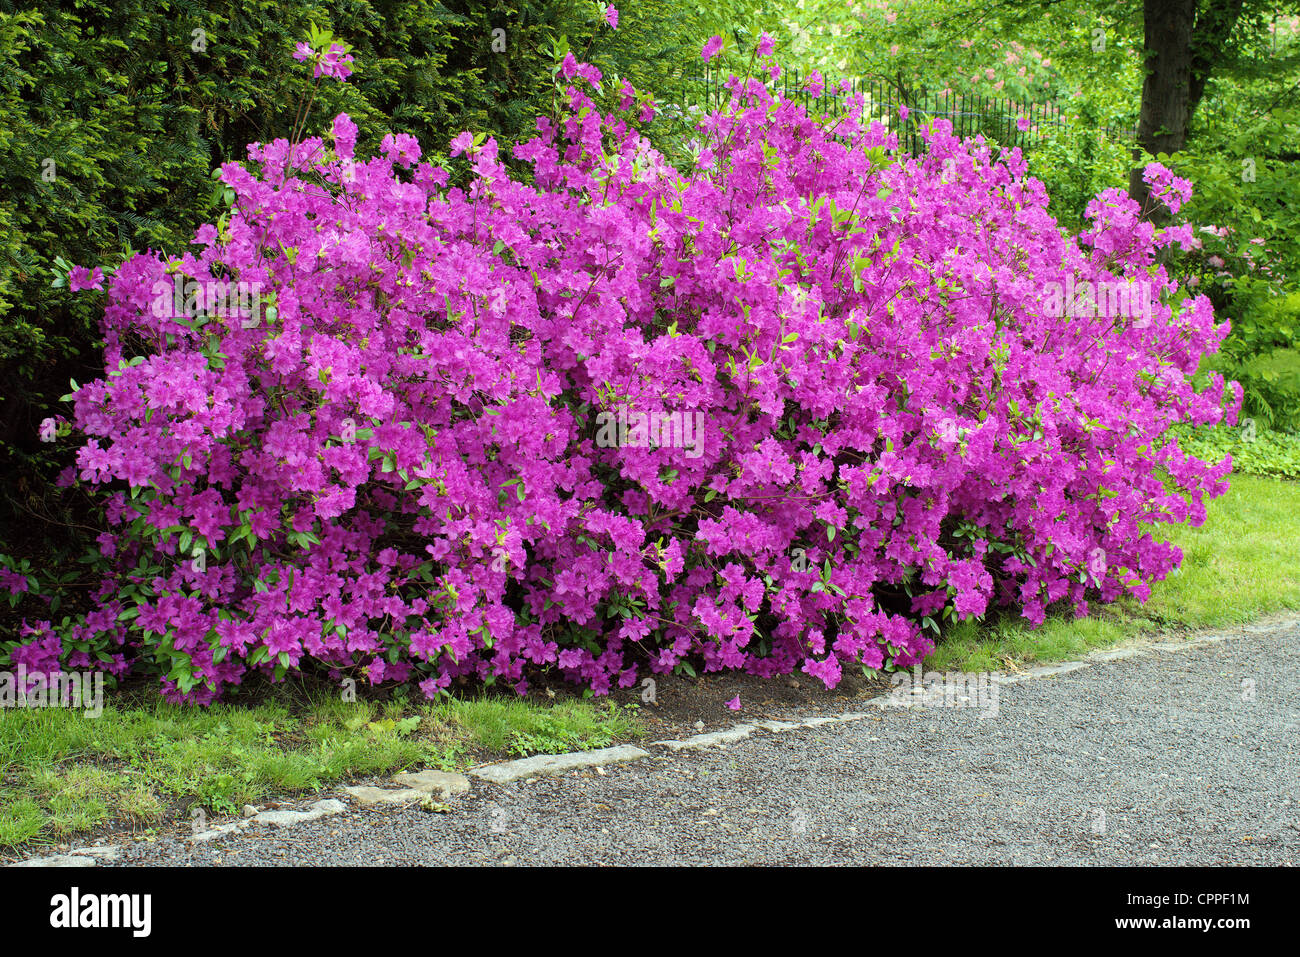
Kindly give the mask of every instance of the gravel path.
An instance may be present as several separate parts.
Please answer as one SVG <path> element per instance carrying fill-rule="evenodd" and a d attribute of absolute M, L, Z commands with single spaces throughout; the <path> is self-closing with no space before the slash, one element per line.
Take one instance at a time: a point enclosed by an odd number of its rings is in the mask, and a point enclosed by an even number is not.
<path fill-rule="evenodd" d="M 283 829 L 261 823 L 197 846 L 172 838 L 129 846 L 111 866 L 156 863 L 248 865 L 464 864 L 1045 864 L 1294 865 L 1300 862 L 1300 622 L 1202 647 L 1112 661 L 1058 676 L 1000 687 L 996 714 L 980 708 L 867 708 L 862 720 L 753 736 L 720 749 L 672 752 L 646 744 L 653 756 L 637 763 L 500 786 L 475 780 L 471 793 L 449 799 L 447 814 L 413 808 L 360 810 Z"/>

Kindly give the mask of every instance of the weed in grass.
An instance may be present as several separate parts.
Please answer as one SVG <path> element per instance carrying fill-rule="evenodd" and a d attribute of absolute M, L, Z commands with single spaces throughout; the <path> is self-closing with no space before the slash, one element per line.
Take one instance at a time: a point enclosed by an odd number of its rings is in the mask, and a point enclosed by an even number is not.
<path fill-rule="evenodd" d="M 10 847 L 37 841 L 45 825 L 46 814 L 34 799 L 27 797 L 19 797 L 12 790 L 0 791 L 0 847 Z"/>

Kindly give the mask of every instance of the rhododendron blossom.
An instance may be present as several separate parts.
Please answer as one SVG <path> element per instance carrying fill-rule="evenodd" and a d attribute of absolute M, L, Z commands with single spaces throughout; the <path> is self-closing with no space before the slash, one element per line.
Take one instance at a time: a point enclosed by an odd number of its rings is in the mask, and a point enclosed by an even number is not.
<path fill-rule="evenodd" d="M 103 272 L 101 267 L 96 267 L 92 270 L 85 267 L 75 266 L 70 269 L 68 280 L 70 291 L 75 292 L 86 290 L 102 290 Z"/>
<path fill-rule="evenodd" d="M 103 503 L 108 571 L 95 610 L 58 635 L 39 622 L 14 654 L 27 662 L 155 671 L 169 697 L 206 702 L 249 673 L 315 669 L 380 681 L 412 681 L 434 696 L 462 677 L 526 687 L 529 675 L 547 666 L 603 694 L 688 663 L 767 676 L 801 670 L 834 686 L 845 669 L 913 665 L 931 650 L 937 626 L 1008 604 L 1040 623 L 1051 606 L 1145 595 L 1182 557 L 1143 526 L 1205 519 L 1204 497 L 1223 493 L 1231 460 L 1211 465 L 1183 454 L 1169 427 L 1235 417 L 1241 396 L 1215 375 L 1193 382 L 1201 358 L 1227 334 L 1203 296 L 1181 302 L 1155 253 L 1169 242 L 1119 189 L 1096 197 L 1084 235 L 1063 236 L 1019 153 L 956 138 L 944 120 L 925 127 L 926 152 L 910 157 L 854 96 L 824 125 L 756 80 L 730 79 L 730 106 L 704 119 L 697 135 L 710 163 L 678 173 L 632 125 L 627 87 L 608 91 L 622 111 L 602 112 L 594 67 L 565 60 L 568 112 L 512 151 L 532 175 L 512 175 L 491 137 L 456 136 L 451 171 L 428 163 L 411 137 L 386 137 L 378 156 L 353 157 L 356 128 L 345 115 L 332 122 L 333 151 L 318 138 L 257 144 L 219 175 L 236 196 L 227 221 L 201 230 L 185 256 L 135 255 L 112 275 L 104 316 L 105 376 L 75 391 L 73 423 L 81 443 L 74 475 Z M 176 277 L 261 289 L 258 309 L 175 315 L 151 311 L 151 289 Z M 1046 290 L 1089 285 L 1144 297 L 1120 316 L 1049 309 Z M 702 442 L 598 441 L 601 422 L 702 422 Z M 1155 171 L 1152 185 L 1178 202 L 1184 187 Z"/>

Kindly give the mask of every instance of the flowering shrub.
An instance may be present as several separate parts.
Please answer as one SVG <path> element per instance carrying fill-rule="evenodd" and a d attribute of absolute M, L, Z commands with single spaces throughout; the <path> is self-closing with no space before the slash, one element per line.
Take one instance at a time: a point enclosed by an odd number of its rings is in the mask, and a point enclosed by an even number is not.
<path fill-rule="evenodd" d="M 253 668 L 280 675 L 315 666 L 376 681 L 416 681 L 432 697 L 460 675 L 526 688 L 530 667 L 551 666 L 601 695 L 649 671 L 741 669 L 764 677 L 800 669 L 834 686 L 846 666 L 910 666 L 932 649 L 937 626 L 1009 602 L 1040 623 L 1051 603 L 1145 595 L 1182 557 L 1141 524 L 1204 520 L 1203 497 L 1224 492 L 1230 459 L 1214 466 L 1187 456 L 1166 435 L 1173 423 L 1231 419 L 1240 400 L 1217 376 L 1198 392 L 1192 374 L 1225 334 L 1204 298 L 1174 304 L 1156 249 L 1190 237 L 1185 227 L 1156 232 L 1119 189 L 1097 196 L 1082 236 L 1062 236 L 1017 152 L 1001 157 L 935 123 L 924 155 L 908 159 L 851 98 L 823 125 L 755 79 L 731 79 L 731 106 L 703 122 L 696 170 L 673 171 L 628 119 L 636 99 L 569 55 L 558 70 L 570 109 L 513 152 L 533 169 L 528 183 L 508 175 L 494 138 L 461 134 L 451 144 L 467 186 L 425 161 L 414 138 L 389 135 L 375 157 L 354 156 L 357 127 L 343 114 L 324 138 L 256 144 L 219 174 L 235 196 L 229 216 L 199 229 L 186 256 L 137 255 L 119 267 L 107 288 L 105 376 L 74 393 L 79 481 L 104 501 L 100 607 L 57 634 L 45 623 L 29 626 L 22 655 L 157 672 L 169 697 L 206 703 Z M 1152 185 L 1176 209 L 1188 186 L 1155 168 Z M 1121 316 L 1089 290 L 1138 289 Z M 1048 288 L 1077 297 L 1069 310 L 1047 307 Z"/>

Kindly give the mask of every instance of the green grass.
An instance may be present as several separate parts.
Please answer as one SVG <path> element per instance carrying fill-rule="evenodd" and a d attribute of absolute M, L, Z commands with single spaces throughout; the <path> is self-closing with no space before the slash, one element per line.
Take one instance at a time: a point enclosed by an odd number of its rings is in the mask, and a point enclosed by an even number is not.
<path fill-rule="evenodd" d="M 1129 597 L 1105 607 L 1092 602 L 1090 615 L 1082 619 L 1052 616 L 1036 630 L 1020 619 L 1009 616 L 985 623 L 965 622 L 954 627 L 943 638 L 925 665 L 936 670 L 992 671 L 1030 662 L 1061 661 L 1142 634 L 1210 628 L 1243 623 L 1268 613 L 1300 609 L 1300 483 L 1234 473 L 1229 493 L 1207 504 L 1208 518 L 1200 528 L 1159 526 L 1152 533 L 1180 547 L 1184 554 L 1182 568 L 1152 587 L 1152 595 L 1144 605 Z"/>
<path fill-rule="evenodd" d="M 214 814 L 229 814 L 269 796 L 314 791 L 337 781 L 412 768 L 462 769 L 489 755 L 519 755 L 596 748 L 641 734 L 634 716 L 613 705 L 563 699 L 548 706 L 531 701 L 488 698 L 442 702 L 343 702 L 335 695 L 316 694 L 297 701 L 220 705 L 205 709 L 174 706 L 153 698 L 106 700 L 102 715 L 96 719 L 74 709 L 5 709 L 0 712 L 0 848 L 65 841 L 109 824 L 149 832 L 199 806 Z"/>
<path fill-rule="evenodd" d="M 436 706 L 435 712 L 447 722 L 466 731 L 485 749 L 523 756 L 542 753 L 557 753 L 606 747 L 618 739 L 634 736 L 638 722 L 625 711 L 613 708 L 599 709 L 584 701 L 563 700 L 542 708 L 526 699 L 481 698 L 473 701 L 456 701 Z"/>

